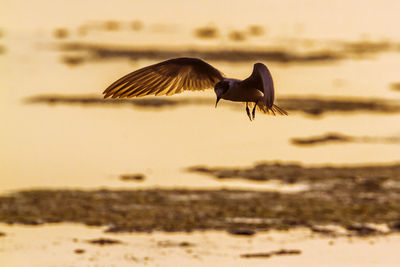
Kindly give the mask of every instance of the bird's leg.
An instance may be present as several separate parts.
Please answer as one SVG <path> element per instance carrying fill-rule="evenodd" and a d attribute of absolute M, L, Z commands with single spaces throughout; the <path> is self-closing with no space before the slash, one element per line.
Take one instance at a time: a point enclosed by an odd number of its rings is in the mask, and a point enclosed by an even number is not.
<path fill-rule="evenodd" d="M 248 106 L 248 102 L 246 102 L 246 111 L 249 118 L 251 122 L 252 120 L 249 107 Z"/>
<path fill-rule="evenodd" d="M 256 101 L 253 109 L 252 112 L 252 118 L 254 121 L 255 117 L 255 113 L 258 101 L 257 103 Z"/>

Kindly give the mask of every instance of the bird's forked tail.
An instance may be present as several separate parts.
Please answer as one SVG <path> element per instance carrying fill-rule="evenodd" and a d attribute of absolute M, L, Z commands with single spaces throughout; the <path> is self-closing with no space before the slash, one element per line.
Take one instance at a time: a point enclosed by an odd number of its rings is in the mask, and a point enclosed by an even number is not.
<path fill-rule="evenodd" d="M 275 116 L 276 115 L 288 115 L 288 114 L 285 110 L 274 104 L 273 104 L 271 108 L 268 108 L 263 101 L 259 101 L 257 104 L 257 109 L 266 114 L 270 114 Z"/>

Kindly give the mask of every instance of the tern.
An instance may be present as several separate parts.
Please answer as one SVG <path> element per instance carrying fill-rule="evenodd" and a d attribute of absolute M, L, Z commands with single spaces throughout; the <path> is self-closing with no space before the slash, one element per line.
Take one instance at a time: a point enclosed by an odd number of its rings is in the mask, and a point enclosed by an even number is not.
<path fill-rule="evenodd" d="M 201 59 L 195 58 L 182 58 L 171 59 L 139 69 L 124 76 L 113 83 L 103 92 L 105 98 L 125 98 L 138 97 L 150 95 L 171 95 L 180 93 L 187 90 L 193 91 L 209 89 L 213 88 L 216 95 L 216 108 L 220 99 L 246 103 L 246 111 L 250 121 L 254 120 L 256 107 L 264 113 L 287 115 L 286 111 L 274 104 L 274 86 L 271 74 L 266 66 L 261 63 L 255 63 L 253 67 L 253 72 L 249 77 L 243 80 L 227 78 L 220 71 Z M 249 104 L 254 107 L 250 114 Z"/>

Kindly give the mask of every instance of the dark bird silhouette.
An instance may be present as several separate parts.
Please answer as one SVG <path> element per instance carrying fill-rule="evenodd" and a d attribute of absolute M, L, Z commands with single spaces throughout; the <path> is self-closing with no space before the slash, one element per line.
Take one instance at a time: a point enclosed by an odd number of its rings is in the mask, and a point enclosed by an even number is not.
<path fill-rule="evenodd" d="M 105 98 L 127 98 L 144 96 L 149 95 L 171 95 L 180 93 L 186 90 L 196 91 L 214 88 L 217 97 L 215 108 L 221 99 L 238 102 L 245 102 L 247 114 L 250 120 L 254 119 L 256 107 L 264 113 L 287 115 L 286 111 L 274 104 L 274 86 L 271 74 L 266 66 L 261 63 L 254 64 L 253 71 L 249 77 L 243 80 L 229 78 L 225 78 L 221 72 L 209 64 L 202 60 L 197 58 L 175 58 L 142 68 L 130 73 L 111 84 L 103 93 Z M 249 104 L 254 106 L 250 114 Z"/>

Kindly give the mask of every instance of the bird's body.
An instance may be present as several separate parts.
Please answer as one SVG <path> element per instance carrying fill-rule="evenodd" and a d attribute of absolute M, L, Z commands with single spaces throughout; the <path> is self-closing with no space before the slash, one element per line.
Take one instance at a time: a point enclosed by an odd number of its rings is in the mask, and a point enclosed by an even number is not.
<path fill-rule="evenodd" d="M 254 64 L 253 72 L 247 79 L 241 80 L 229 78 L 225 78 L 221 72 L 209 64 L 200 59 L 194 58 L 178 58 L 168 60 L 139 69 L 121 78 L 109 86 L 104 92 L 104 98 L 110 97 L 114 98 L 133 97 L 137 97 L 149 95 L 170 95 L 180 93 L 186 90 L 201 90 L 214 88 L 217 97 L 216 106 L 220 99 L 237 102 L 245 102 L 247 114 L 251 121 L 255 116 L 255 112 L 256 106 L 265 113 L 273 112 L 272 114 L 278 113 L 284 115 L 288 115 L 285 111 L 274 104 L 274 87 L 272 77 L 267 67 L 261 63 Z M 251 115 L 248 107 L 248 103 L 254 103 L 254 107 Z"/>
<path fill-rule="evenodd" d="M 229 90 L 227 90 L 222 96 L 221 94 L 221 99 L 237 102 L 254 102 L 261 101 L 264 96 L 264 94 L 259 90 L 255 88 L 250 87 L 246 88 L 243 87 L 242 82 L 241 80 L 235 79 L 226 78 L 222 81 L 224 82 L 224 81 L 229 83 Z"/>

